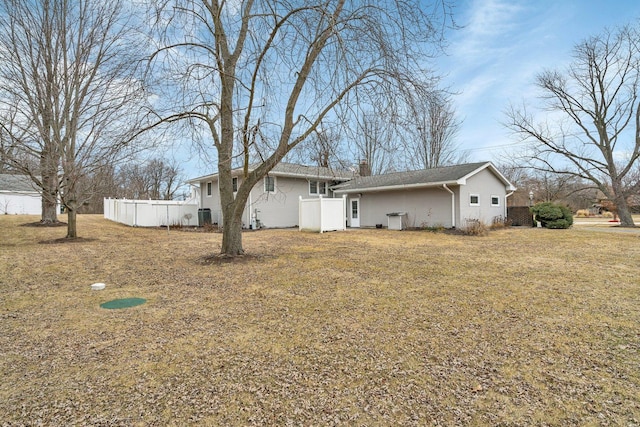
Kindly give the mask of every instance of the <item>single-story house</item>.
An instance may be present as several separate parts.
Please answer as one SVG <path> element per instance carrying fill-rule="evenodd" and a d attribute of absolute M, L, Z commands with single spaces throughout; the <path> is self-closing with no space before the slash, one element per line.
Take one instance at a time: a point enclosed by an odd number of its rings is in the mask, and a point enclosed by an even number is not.
<path fill-rule="evenodd" d="M 279 163 L 252 189 L 244 211 L 243 224 L 245 228 L 258 228 L 262 227 L 275 228 L 293 227 L 298 225 L 299 198 L 333 197 L 332 187 L 337 184 L 353 178 L 354 173 L 350 171 L 337 171 L 326 167 L 310 166 L 287 163 Z M 221 224 L 222 219 L 220 195 L 218 185 L 218 173 L 192 179 L 186 182 L 195 187 L 195 196 L 201 209 L 210 209 L 212 223 Z M 239 168 L 232 171 L 234 191 L 241 185 L 243 178 L 243 169 Z M 252 170 L 256 167 L 251 165 L 248 170 Z"/>
<path fill-rule="evenodd" d="M 22 175 L 0 174 L 0 214 L 17 214 L 42 215 L 42 203 L 41 194 L 34 186 L 33 182 L 28 176 Z"/>
<path fill-rule="evenodd" d="M 480 162 L 413 171 L 393 173 L 374 176 L 360 176 L 332 188 L 336 196 L 348 195 L 348 212 L 347 219 L 349 227 L 373 227 L 381 224 L 387 226 L 390 217 L 400 217 L 403 227 L 428 227 L 439 226 L 450 228 L 463 226 L 469 221 L 479 220 L 487 224 L 498 218 L 506 218 L 507 197 L 516 189 L 491 162 Z"/>
<path fill-rule="evenodd" d="M 326 168 L 285 163 L 278 164 L 262 181 L 253 188 L 244 213 L 244 224 L 245 228 L 269 227 L 269 228 L 298 226 L 299 198 L 334 197 L 347 197 L 347 210 L 343 218 L 349 227 L 371 227 L 391 225 L 393 219 L 394 228 L 441 226 L 447 228 L 464 226 L 467 221 L 479 220 L 487 224 L 498 218 L 506 218 L 507 199 L 515 188 L 498 170 L 491 162 L 480 162 L 422 170 L 366 176 L 367 164 L 361 166 L 359 175 L 349 171 L 336 171 Z M 200 208 L 210 210 L 212 222 L 220 224 L 222 220 L 217 173 L 192 179 L 188 183 L 195 187 L 196 196 Z M 242 182 L 242 168 L 232 170 L 234 189 Z"/>

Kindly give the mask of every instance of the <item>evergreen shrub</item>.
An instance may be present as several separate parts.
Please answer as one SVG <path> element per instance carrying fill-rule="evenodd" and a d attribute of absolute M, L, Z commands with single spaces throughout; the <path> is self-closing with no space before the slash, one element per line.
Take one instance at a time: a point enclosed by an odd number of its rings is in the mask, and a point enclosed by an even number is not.
<path fill-rule="evenodd" d="M 551 229 L 565 229 L 570 227 L 573 223 L 573 216 L 568 207 L 550 202 L 543 202 L 535 205 L 531 208 L 531 212 L 535 215 L 535 220 L 540 222 L 543 227 Z"/>

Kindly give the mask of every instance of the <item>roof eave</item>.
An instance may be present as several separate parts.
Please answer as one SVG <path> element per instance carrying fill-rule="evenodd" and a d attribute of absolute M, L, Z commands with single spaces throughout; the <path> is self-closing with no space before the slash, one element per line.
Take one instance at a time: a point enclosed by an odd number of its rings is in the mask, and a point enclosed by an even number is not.
<path fill-rule="evenodd" d="M 268 173 L 269 176 L 284 177 L 298 178 L 311 179 L 321 179 L 341 181 L 347 181 L 352 179 L 353 177 L 338 176 L 328 175 L 320 175 L 297 173 L 275 171 L 273 170 Z M 186 181 L 189 184 L 194 184 L 199 183 L 203 181 L 208 181 L 212 180 L 217 179 L 219 174 L 217 173 L 194 178 Z M 232 171 L 232 175 L 237 175 L 237 172 L 241 172 L 243 170 L 234 169 Z"/>
<path fill-rule="evenodd" d="M 386 186 L 372 187 L 365 187 L 345 189 L 333 189 L 333 193 L 343 193 L 347 194 L 354 193 L 361 193 L 374 192 L 389 191 L 403 189 L 408 189 L 431 188 L 440 187 L 444 185 L 462 185 L 458 180 L 453 181 L 445 181 L 430 183 L 403 184 Z"/>

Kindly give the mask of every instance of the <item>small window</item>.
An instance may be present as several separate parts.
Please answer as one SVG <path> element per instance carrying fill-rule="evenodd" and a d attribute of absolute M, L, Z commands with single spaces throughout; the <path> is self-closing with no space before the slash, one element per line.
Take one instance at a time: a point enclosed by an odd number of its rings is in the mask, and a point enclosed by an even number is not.
<path fill-rule="evenodd" d="M 473 206 L 479 206 L 480 202 L 479 201 L 479 195 L 477 194 L 471 194 L 470 197 L 470 205 Z"/>
<path fill-rule="evenodd" d="M 317 181 L 309 181 L 309 194 L 315 194 L 326 195 L 327 186 L 327 182 Z"/>
<path fill-rule="evenodd" d="M 499 196 L 496 196 L 492 195 L 491 198 L 491 206 L 500 206 L 500 200 Z"/>
<path fill-rule="evenodd" d="M 324 195 L 326 195 L 326 182 L 319 182 L 318 185 L 319 194 Z"/>
<path fill-rule="evenodd" d="M 238 191 L 238 179 L 239 178 L 236 177 L 232 178 L 232 183 L 233 191 L 234 193 Z"/>
<path fill-rule="evenodd" d="M 275 191 L 275 179 L 274 177 L 266 176 L 264 179 L 264 191 L 274 193 Z"/>
<path fill-rule="evenodd" d="M 206 187 L 206 195 L 208 196 L 212 196 L 212 182 L 207 182 Z"/>

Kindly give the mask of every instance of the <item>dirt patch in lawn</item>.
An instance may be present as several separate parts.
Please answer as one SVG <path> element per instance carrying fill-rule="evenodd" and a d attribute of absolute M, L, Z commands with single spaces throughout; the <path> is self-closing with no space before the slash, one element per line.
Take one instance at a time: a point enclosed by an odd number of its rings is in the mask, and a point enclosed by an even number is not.
<path fill-rule="evenodd" d="M 124 227 L 90 215 L 79 215 L 78 230 L 87 241 L 80 245 L 42 245 L 37 242 L 60 238 L 57 229 L 20 227 L 20 217 L 0 217 L 0 319 L 0 420 L 9 425 L 391 425 L 638 425 L 640 421 L 640 279 L 640 246 L 635 235 L 580 230 L 504 229 L 479 238 L 422 231 L 365 230 L 316 234 L 285 230 L 267 230 L 242 235 L 247 255 L 237 262 L 198 262 L 220 251 L 222 235 Z M 102 303 L 134 296 L 146 299 L 145 305 L 115 310 L 101 309 Z M 91 283 L 105 283 L 105 290 L 91 291 Z"/>

